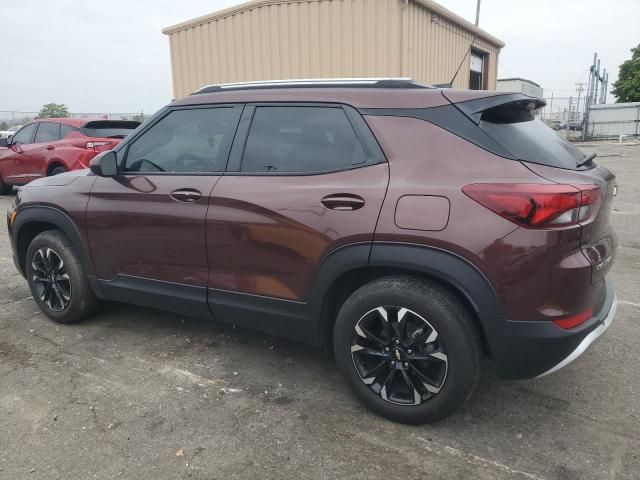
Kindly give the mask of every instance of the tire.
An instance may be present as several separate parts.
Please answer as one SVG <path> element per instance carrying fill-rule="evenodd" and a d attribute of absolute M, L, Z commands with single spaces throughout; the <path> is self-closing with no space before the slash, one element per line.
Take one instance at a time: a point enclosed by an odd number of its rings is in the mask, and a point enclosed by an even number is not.
<path fill-rule="evenodd" d="M 67 171 L 64 167 L 60 166 L 55 166 L 57 167 L 53 168 L 49 175 L 49 176 L 53 176 L 61 174 L 67 172 Z"/>
<path fill-rule="evenodd" d="M 5 184 L 0 177 L 0 195 L 9 195 L 12 193 L 13 187 L 12 185 Z"/>
<path fill-rule="evenodd" d="M 61 232 L 57 230 L 49 230 L 37 235 L 28 247 L 26 261 L 26 274 L 29 286 L 34 299 L 44 314 L 59 323 L 75 323 L 85 318 L 95 311 L 97 304 L 97 300 L 91 288 L 80 260 L 73 246 L 67 237 Z M 57 288 L 52 285 L 52 281 L 55 277 Z"/>
<path fill-rule="evenodd" d="M 451 415 L 472 396 L 480 377 L 481 348 L 474 320 L 463 304 L 453 294 L 437 283 L 408 276 L 388 276 L 371 282 L 358 289 L 345 302 L 339 312 L 334 330 L 334 353 L 340 371 L 355 394 L 369 409 L 390 420 L 411 424 L 420 424 L 437 422 Z"/>

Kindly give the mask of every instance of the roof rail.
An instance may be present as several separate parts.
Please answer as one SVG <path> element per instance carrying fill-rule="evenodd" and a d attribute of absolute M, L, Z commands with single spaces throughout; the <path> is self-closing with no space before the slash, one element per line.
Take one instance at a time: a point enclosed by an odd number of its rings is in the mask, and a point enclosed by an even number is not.
<path fill-rule="evenodd" d="M 324 79 L 294 79 L 230 83 L 209 85 L 201 88 L 191 95 L 233 90 L 265 89 L 284 88 L 308 88 L 337 87 L 372 88 L 434 88 L 434 87 L 417 83 L 412 78 L 328 78 Z"/>

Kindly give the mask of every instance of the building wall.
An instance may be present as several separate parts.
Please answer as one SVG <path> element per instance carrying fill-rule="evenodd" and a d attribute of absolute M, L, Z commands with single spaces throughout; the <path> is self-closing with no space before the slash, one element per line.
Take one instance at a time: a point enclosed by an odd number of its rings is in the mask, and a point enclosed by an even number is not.
<path fill-rule="evenodd" d="M 588 135 L 595 137 L 616 137 L 620 135 L 636 137 L 640 135 L 640 102 L 629 102 L 627 103 L 591 105 L 589 112 L 589 120 Z"/>
<path fill-rule="evenodd" d="M 453 83 L 453 88 L 469 88 L 470 55 L 468 53 L 470 45 L 473 41 L 473 48 L 485 52 L 485 84 L 488 89 L 496 89 L 498 58 L 500 47 L 477 36 L 472 31 L 417 2 L 410 2 L 406 12 L 408 23 L 407 33 L 408 37 L 408 57 L 407 66 L 402 73 L 424 83 L 449 83 L 460 65 L 460 69 Z"/>
<path fill-rule="evenodd" d="M 501 79 L 497 80 L 496 90 L 510 92 L 517 92 L 536 97 L 543 98 L 543 88 L 533 82 L 522 79 L 517 78 L 513 79 Z"/>
<path fill-rule="evenodd" d="M 207 84 L 288 78 L 367 77 L 387 77 L 410 76 L 421 82 L 444 83 L 450 80 L 475 37 L 474 46 L 488 53 L 487 88 L 495 88 L 499 46 L 480 38 L 462 26 L 424 7 L 430 0 L 411 1 L 397 0 L 261 0 L 164 29 L 169 36 L 175 98 L 184 96 Z M 469 59 L 468 54 L 454 84 L 465 89 L 468 85 Z"/>

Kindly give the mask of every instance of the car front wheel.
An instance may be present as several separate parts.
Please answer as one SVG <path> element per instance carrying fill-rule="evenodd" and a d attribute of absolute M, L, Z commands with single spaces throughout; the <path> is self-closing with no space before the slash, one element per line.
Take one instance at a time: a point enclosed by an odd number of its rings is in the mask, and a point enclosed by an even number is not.
<path fill-rule="evenodd" d="M 479 380 L 480 345 L 473 320 L 463 304 L 447 289 L 436 283 L 407 276 L 393 276 L 381 278 L 365 285 L 351 295 L 340 310 L 334 331 L 334 351 L 339 368 L 354 393 L 371 410 L 391 420 L 413 424 L 429 423 L 441 420 L 453 413 L 470 398 Z"/>
<path fill-rule="evenodd" d="M 34 299 L 40 308 L 47 316 L 60 323 L 72 323 L 80 321 L 94 311 L 97 301 L 85 274 L 82 264 L 72 244 L 62 232 L 55 230 L 50 230 L 39 234 L 33 240 L 29 246 L 26 259 L 26 274 L 30 289 Z"/>

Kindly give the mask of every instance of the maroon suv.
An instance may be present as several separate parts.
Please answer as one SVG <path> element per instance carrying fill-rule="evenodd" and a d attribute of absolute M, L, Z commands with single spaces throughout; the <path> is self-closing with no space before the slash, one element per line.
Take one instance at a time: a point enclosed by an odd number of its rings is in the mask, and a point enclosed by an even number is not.
<path fill-rule="evenodd" d="M 238 324 L 333 349 L 339 367 L 353 391 L 368 407 L 389 419 L 411 423 L 431 422 L 449 416 L 469 398 L 479 380 L 481 356 L 489 357 L 503 378 L 527 378 L 549 374 L 574 360 L 611 324 L 616 308 L 615 294 L 606 276 L 613 262 L 617 242 L 608 218 L 616 188 L 613 174 L 556 135 L 535 116 L 544 101 L 519 94 L 438 89 L 402 80 L 365 80 L 357 82 L 295 82 L 210 86 L 169 105 L 115 148 L 93 159 L 90 169 L 34 181 L 20 190 L 7 217 L 15 262 L 44 313 L 60 323 L 76 322 L 93 312 L 99 299 L 123 301 Z"/>

